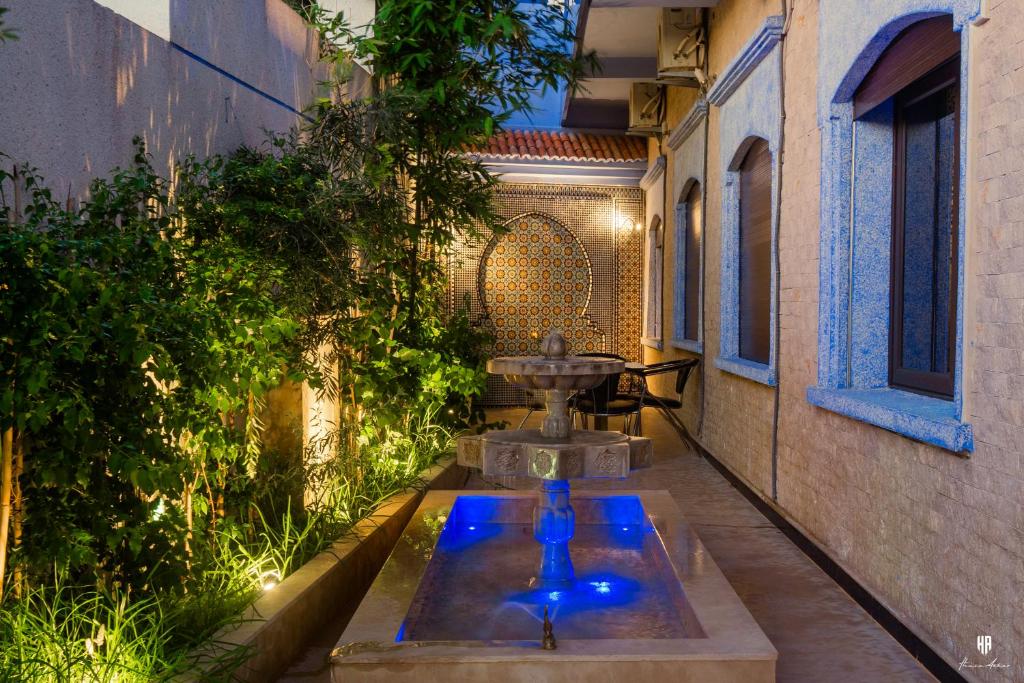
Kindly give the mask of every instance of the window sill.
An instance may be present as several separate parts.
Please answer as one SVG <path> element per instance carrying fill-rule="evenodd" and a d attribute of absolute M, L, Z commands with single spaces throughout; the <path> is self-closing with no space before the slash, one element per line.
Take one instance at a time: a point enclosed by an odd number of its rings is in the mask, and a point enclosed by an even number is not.
<path fill-rule="evenodd" d="M 807 401 L 814 405 L 851 418 L 877 426 L 912 439 L 937 446 L 955 452 L 973 452 L 973 433 L 971 425 L 960 421 L 956 415 L 956 407 L 954 402 L 890 388 L 864 389 L 829 389 L 810 386 L 807 391 Z"/>
<path fill-rule="evenodd" d="M 694 340 L 674 339 L 669 342 L 673 348 L 690 352 L 697 354 L 703 354 L 703 347 L 702 342 Z"/>
<path fill-rule="evenodd" d="M 648 337 L 641 337 L 641 343 L 645 346 L 659 351 L 663 351 L 663 342 L 661 339 Z"/>
<path fill-rule="evenodd" d="M 722 370 L 768 386 L 775 386 L 776 380 L 774 369 L 768 365 L 733 356 L 731 357 L 718 357 L 715 361 L 715 366 Z"/>

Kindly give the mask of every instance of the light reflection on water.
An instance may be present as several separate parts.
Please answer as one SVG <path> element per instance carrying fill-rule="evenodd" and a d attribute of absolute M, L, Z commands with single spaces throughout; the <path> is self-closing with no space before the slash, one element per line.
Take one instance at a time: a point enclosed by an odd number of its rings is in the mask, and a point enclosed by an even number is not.
<path fill-rule="evenodd" d="M 644 518 L 639 498 L 624 496 L 609 498 L 606 506 L 591 502 L 587 520 L 602 523 L 577 523 L 575 536 L 569 545 L 577 575 L 574 581 L 539 586 L 536 581 L 540 549 L 529 521 L 532 501 L 473 495 L 459 497 L 441 531 L 434 552 L 397 640 L 539 640 L 542 634 L 540 624 L 547 605 L 558 639 L 627 638 L 687 638 L 687 629 L 680 615 L 684 599 L 670 568 L 660 539 Z"/>

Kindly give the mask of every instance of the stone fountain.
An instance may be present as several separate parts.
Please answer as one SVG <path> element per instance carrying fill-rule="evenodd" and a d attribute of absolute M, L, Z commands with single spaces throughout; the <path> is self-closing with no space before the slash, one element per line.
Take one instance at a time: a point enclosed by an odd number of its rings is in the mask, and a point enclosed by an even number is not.
<path fill-rule="evenodd" d="M 565 339 L 555 332 L 542 341 L 542 356 L 494 358 L 487 369 L 521 387 L 545 391 L 547 414 L 540 430 L 495 431 L 459 439 L 457 461 L 486 475 L 526 477 L 541 480 L 540 494 L 530 491 L 427 491 L 331 655 L 332 681 L 435 683 L 476 680 L 529 681 L 646 680 L 774 682 L 776 652 L 715 564 L 667 491 L 577 491 L 570 502 L 569 479 L 626 478 L 632 469 L 651 464 L 651 441 L 614 432 L 573 430 L 567 409 L 570 392 L 592 388 L 625 367 L 620 360 L 569 356 Z M 540 567 L 535 563 L 540 542 Z"/>
<path fill-rule="evenodd" d="M 458 464 L 481 470 L 484 476 L 522 476 L 541 480 L 540 498 L 533 516 L 534 536 L 541 545 L 542 554 L 538 581 L 544 585 L 572 582 L 574 576 L 568 545 L 574 535 L 575 517 L 570 501 L 569 479 L 606 478 L 626 478 L 632 469 L 649 466 L 652 453 L 651 441 L 646 438 L 628 436 L 618 432 L 573 430 L 568 410 L 568 399 L 571 392 L 595 388 L 610 375 L 624 372 L 625 364 L 622 360 L 567 355 L 568 345 L 561 333 L 553 332 L 542 341 L 540 356 L 494 358 L 487 363 L 488 373 L 503 375 L 508 382 L 525 389 L 545 391 L 546 414 L 540 430 L 493 431 L 480 435 L 461 437 L 458 442 Z"/>

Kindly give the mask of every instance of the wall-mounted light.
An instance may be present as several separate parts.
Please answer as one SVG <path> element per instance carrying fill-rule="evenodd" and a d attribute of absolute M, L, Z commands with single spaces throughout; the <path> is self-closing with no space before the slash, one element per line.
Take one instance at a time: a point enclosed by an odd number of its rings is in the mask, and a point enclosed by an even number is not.
<path fill-rule="evenodd" d="M 630 217 L 623 215 L 619 215 L 616 224 L 616 228 L 620 231 L 627 231 L 631 230 L 639 232 L 643 227 L 642 221 L 633 221 Z"/>

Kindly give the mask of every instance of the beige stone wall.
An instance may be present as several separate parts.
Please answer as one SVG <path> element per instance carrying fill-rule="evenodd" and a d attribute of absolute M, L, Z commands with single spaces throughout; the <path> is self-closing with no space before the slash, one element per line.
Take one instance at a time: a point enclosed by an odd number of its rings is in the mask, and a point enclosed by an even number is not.
<path fill-rule="evenodd" d="M 663 153 L 667 155 L 669 160 L 666 167 L 664 205 L 660 210 L 665 222 L 664 252 L 664 271 L 662 305 L 662 314 L 664 334 L 662 351 L 644 346 L 644 362 L 651 363 L 674 359 L 695 357 L 695 354 L 672 347 L 669 341 L 672 337 L 674 328 L 673 299 L 675 272 L 681 253 L 676 242 L 675 206 L 679 199 L 678 190 L 686 178 L 677 178 L 677 165 L 672 163 L 672 153 L 666 140 L 651 139 L 655 157 Z M 690 374 L 683 396 L 683 409 L 679 412 L 689 431 L 696 436 L 700 428 L 702 379 L 702 372 L 699 367 Z M 676 126 L 686 115 L 699 96 L 695 89 L 669 88 L 667 96 L 667 124 L 670 129 Z M 674 374 L 651 378 L 650 389 L 658 395 L 674 398 Z M 703 136 L 702 128 L 693 134 Z"/>
<path fill-rule="evenodd" d="M 981 661 L 974 644 L 977 635 L 992 635 L 994 656 L 1012 668 L 977 670 L 967 676 L 986 681 L 1024 680 L 1024 262 L 1024 50 L 1024 3 L 992 0 L 985 11 L 990 21 L 971 27 L 966 307 L 965 314 L 965 416 L 974 428 L 975 450 L 966 458 L 815 407 L 806 402 L 806 389 L 817 382 L 820 141 L 817 113 L 818 5 L 814 0 L 796 0 L 790 29 L 785 41 L 786 120 L 779 244 L 781 353 L 779 370 L 778 495 L 773 504 L 954 666 L 964 658 Z M 721 186 L 716 107 L 711 107 L 705 226 L 705 413 L 698 436 L 706 448 L 768 500 L 771 496 L 771 436 L 774 389 L 715 370 L 713 360 L 718 353 Z M 725 2 L 713 12 L 710 72 L 717 75 L 767 15 L 781 13 L 780 2 Z M 671 333 L 674 239 L 666 239 L 665 331 Z M 673 127 L 686 112 L 692 94 L 670 89 L 669 125 Z M 682 415 L 693 422 L 699 414 L 698 392 L 689 393 Z M 648 362 L 686 353 L 646 351 Z M 666 207 L 667 237 L 674 238 L 672 207 Z M 667 146 L 669 187 L 674 187 L 672 152 Z"/>
<path fill-rule="evenodd" d="M 705 286 L 703 302 L 705 336 L 702 363 L 688 383 L 681 415 L 689 430 L 710 451 L 714 453 L 739 476 L 760 491 L 771 491 L 771 430 L 774 406 L 773 389 L 714 368 L 713 359 L 719 354 L 720 301 L 718 284 L 721 264 L 720 229 L 722 193 L 717 130 L 719 123 L 717 111 L 713 106 L 709 112 L 709 129 L 705 211 Z M 781 11 L 781 3 L 764 0 L 725 0 L 713 11 L 709 39 L 709 73 L 720 74 L 747 40 L 769 15 Z M 645 362 L 652 362 L 696 355 L 671 347 L 673 286 L 678 250 L 675 243 L 674 206 L 677 198 L 670 191 L 664 211 L 666 231 L 664 293 L 663 297 L 666 343 L 663 352 L 645 348 Z M 668 125 L 672 128 L 686 115 L 696 98 L 696 91 L 670 87 L 668 101 Z M 668 154 L 667 188 L 678 186 L 670 149 L 663 139 L 658 145 L 652 144 L 652 152 Z M 651 383 L 654 391 L 671 396 L 670 377 Z"/>

